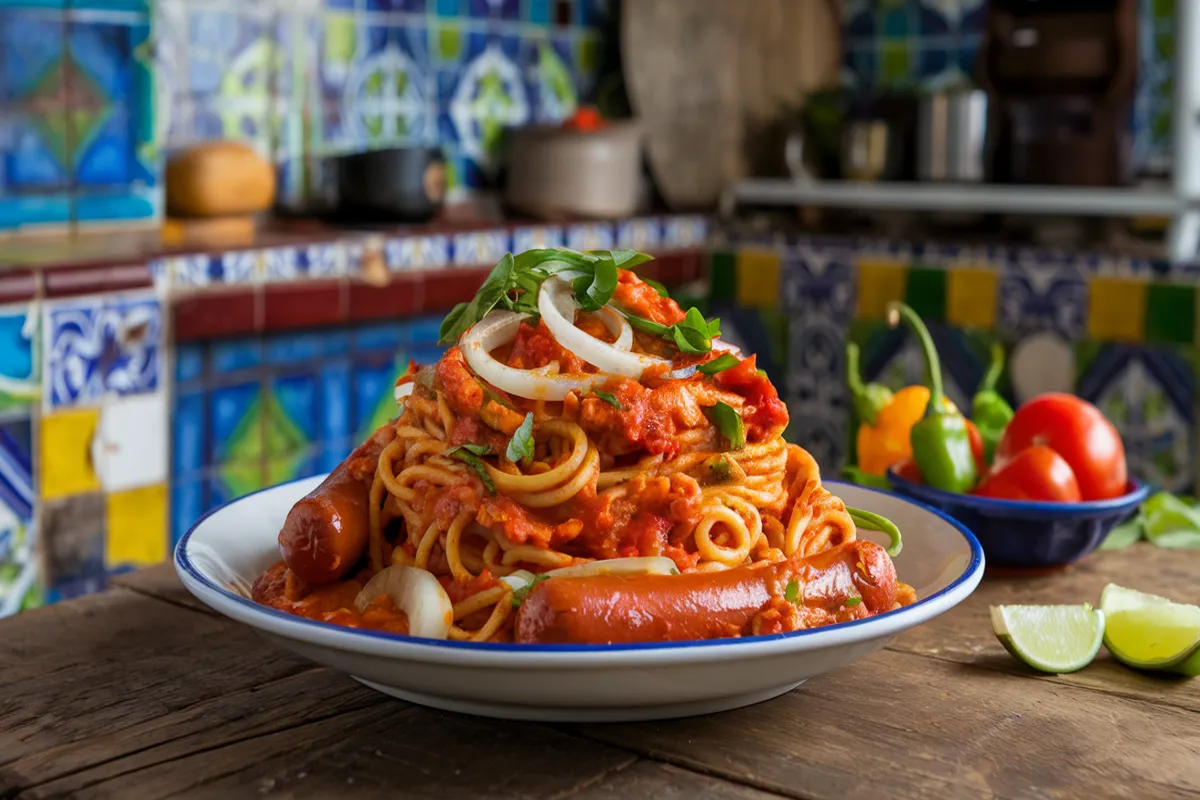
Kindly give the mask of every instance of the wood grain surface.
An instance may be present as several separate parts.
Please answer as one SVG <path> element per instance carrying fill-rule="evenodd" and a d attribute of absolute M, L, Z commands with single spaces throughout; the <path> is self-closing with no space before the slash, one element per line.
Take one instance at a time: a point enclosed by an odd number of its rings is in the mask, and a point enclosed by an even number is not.
<path fill-rule="evenodd" d="M 657 723 L 557 726 L 492 721 L 430 710 L 379 695 L 330 670 L 309 665 L 195 603 L 166 566 L 120 577 L 110 591 L 0 621 L 0 798 L 324 798 L 328 797 L 673 799 L 860 798 L 1200 798 L 1200 681 L 1162 679 L 1128 671 L 1104 656 L 1083 672 L 1059 677 L 1034 674 L 1006 655 L 991 633 L 986 611 L 991 603 L 1095 602 L 1109 580 L 1189 601 L 1200 599 L 1200 568 L 1193 554 L 1139 547 L 1096 555 L 1071 570 L 1036 578 L 989 577 L 962 606 L 896 639 L 887 649 L 834 674 L 817 677 L 782 698 L 726 714 Z"/>

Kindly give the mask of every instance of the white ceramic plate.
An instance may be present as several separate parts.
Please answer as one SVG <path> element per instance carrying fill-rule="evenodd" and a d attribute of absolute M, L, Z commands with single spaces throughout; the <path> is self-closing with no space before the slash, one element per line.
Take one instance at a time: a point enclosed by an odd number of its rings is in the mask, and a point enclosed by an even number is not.
<path fill-rule="evenodd" d="M 449 710 L 501 718 L 552 721 L 625 721 L 682 717 L 742 707 L 783 694 L 809 678 L 842 667 L 883 647 L 894 635 L 941 614 L 965 599 L 980 582 L 985 556 L 975 538 L 957 522 L 935 510 L 891 494 L 833 481 L 828 487 L 850 505 L 877 512 L 893 520 L 903 532 L 904 547 L 895 561 L 900 578 L 916 588 L 920 601 L 905 608 L 864 620 L 786 634 L 699 642 L 592 646 L 500 644 L 436 641 L 344 628 L 292 616 L 254 603 L 247 596 L 256 575 L 278 560 L 277 534 L 291 506 L 324 479 L 319 476 L 260 491 L 207 514 L 180 540 L 174 562 L 184 584 L 197 598 L 224 615 L 248 625 L 286 649 L 343 672 L 380 691 L 413 702 Z"/>

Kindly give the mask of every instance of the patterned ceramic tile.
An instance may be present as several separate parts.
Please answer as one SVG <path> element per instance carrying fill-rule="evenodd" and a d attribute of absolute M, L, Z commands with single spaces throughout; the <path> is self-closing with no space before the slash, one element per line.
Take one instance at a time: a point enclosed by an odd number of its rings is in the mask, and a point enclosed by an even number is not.
<path fill-rule="evenodd" d="M 168 473 L 167 458 L 169 447 L 166 397 L 162 392 L 107 402 L 102 406 L 96 433 L 91 446 L 91 458 L 102 489 L 106 492 L 117 492 L 165 483 Z"/>
<path fill-rule="evenodd" d="M 504 129 L 527 123 L 532 115 L 531 104 L 519 64 L 521 44 L 516 36 L 489 36 L 482 33 L 464 32 L 461 66 L 450 70 L 440 70 L 438 76 L 438 100 L 444 115 L 444 132 L 468 161 L 486 174 L 494 168 Z"/>
<path fill-rule="evenodd" d="M 453 239 L 453 259 L 456 266 L 496 265 L 510 250 L 510 240 L 507 230 L 500 229 L 491 231 L 484 231 L 456 234 Z"/>
<path fill-rule="evenodd" d="M 614 231 L 612 225 L 605 223 L 571 225 L 566 231 L 566 246 L 571 249 L 580 251 L 591 250 L 611 249 L 614 245 Z"/>
<path fill-rule="evenodd" d="M 850 252 L 842 249 L 800 246 L 788 250 L 784 256 L 782 292 L 782 306 L 792 314 L 805 315 L 818 309 L 839 322 L 848 323 L 855 314 L 856 301 L 854 269 Z"/>
<path fill-rule="evenodd" d="M 41 512 L 41 534 L 39 539 L 43 544 L 47 578 L 51 587 L 58 589 L 66 596 L 97 590 L 103 587 L 105 571 L 104 556 L 105 552 L 106 520 L 104 496 L 97 492 L 59 500 L 46 502 Z"/>
<path fill-rule="evenodd" d="M 519 253 L 532 249 L 551 248 L 562 247 L 565 241 L 563 229 L 555 226 L 518 227 L 512 234 L 512 252 Z"/>
<path fill-rule="evenodd" d="M 660 220 L 652 218 L 638 218 L 618 222 L 616 226 L 616 247 L 622 249 L 631 249 L 644 252 L 656 250 L 661 247 L 663 236 L 663 226 Z"/>
<path fill-rule="evenodd" d="M 703 246 L 708 240 L 709 225 L 707 219 L 703 217 L 674 216 L 666 219 L 663 223 L 663 247 L 670 249 L 685 249 Z"/>
<path fill-rule="evenodd" d="M 1088 292 L 1085 272 L 1073 260 L 1042 251 L 1019 251 L 1001 275 L 998 327 L 1009 335 L 1034 329 L 1055 329 L 1069 339 L 1076 340 L 1082 336 L 1085 326 Z"/>
<path fill-rule="evenodd" d="M 319 278 L 337 277 L 347 273 L 346 253 L 341 243 L 321 243 L 298 248 L 298 267 L 302 272 L 306 272 L 310 277 Z"/>
<path fill-rule="evenodd" d="M 49 304 L 45 311 L 46 348 L 44 377 L 46 407 L 54 408 L 93 403 L 106 396 L 125 396 L 155 391 L 159 387 L 163 340 L 162 314 L 158 298 L 130 295 Z"/>
<path fill-rule="evenodd" d="M 189 255 L 169 259 L 166 268 L 167 280 L 172 284 L 184 286 L 206 286 L 214 281 L 214 275 L 210 268 L 210 257 L 203 255 Z"/>
<path fill-rule="evenodd" d="M 430 236 L 411 236 L 388 240 L 385 246 L 385 257 L 388 268 L 393 271 L 413 269 L 426 269 L 441 268 L 449 265 L 451 261 L 451 238 L 442 234 Z"/>
<path fill-rule="evenodd" d="M 1189 492 L 1194 484 L 1196 466 L 1193 458 L 1195 426 L 1196 354 L 1192 348 L 1157 348 L 1086 344 L 1078 347 L 1080 370 L 1078 393 L 1098 406 L 1121 432 L 1131 472 L 1140 478 L 1170 491 Z"/>
<path fill-rule="evenodd" d="M 264 278 L 263 250 L 228 252 L 211 258 L 209 269 L 210 274 L 214 276 L 215 281 L 226 284 L 249 283 L 260 281 Z"/>
<path fill-rule="evenodd" d="M 7 307 L 0 307 L 0 412 L 26 407 L 40 397 L 40 354 L 38 346 L 40 317 L 26 305 Z"/>
<path fill-rule="evenodd" d="M 169 539 L 167 505 L 168 488 L 164 482 L 158 484 L 110 493 L 105 496 L 107 532 L 105 554 L 105 562 L 108 572 L 153 565 L 163 562 L 167 558 Z"/>

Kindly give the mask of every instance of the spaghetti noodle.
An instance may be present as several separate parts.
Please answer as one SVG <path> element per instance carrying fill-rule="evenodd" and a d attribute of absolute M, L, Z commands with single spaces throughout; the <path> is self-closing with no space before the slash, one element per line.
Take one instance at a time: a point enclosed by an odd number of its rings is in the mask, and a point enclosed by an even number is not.
<path fill-rule="evenodd" d="M 501 263 L 471 305 L 457 307 L 444 326 L 457 341 L 433 367 L 411 367 L 396 388 L 401 411 L 344 465 L 292 512 L 279 538 L 284 561 L 262 576 L 253 591 L 258 601 L 328 622 L 394 629 L 405 619 L 409 632 L 472 641 L 613 641 L 762 633 L 852 619 L 889 610 L 913 599 L 912 590 L 896 581 L 890 558 L 879 547 L 858 541 L 852 512 L 823 486 L 813 457 L 782 439 L 788 413 L 765 373 L 719 340 L 719 328 L 614 263 L 624 255 L 537 251 Z M 709 620 L 675 618 L 707 613 L 694 607 L 706 588 L 740 586 L 742 610 L 708 608 Z M 365 532 L 331 524 L 334 512 L 304 510 L 360 497 L 366 508 Z M 637 608 L 665 603 L 656 620 L 639 620 Z M 606 610 L 593 620 L 585 609 L 592 590 Z M 334 566 L 324 553 L 340 554 Z"/>

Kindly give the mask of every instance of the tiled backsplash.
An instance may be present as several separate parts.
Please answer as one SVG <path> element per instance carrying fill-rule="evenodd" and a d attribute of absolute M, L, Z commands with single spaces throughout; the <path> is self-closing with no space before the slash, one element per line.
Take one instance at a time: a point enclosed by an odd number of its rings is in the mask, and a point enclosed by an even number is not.
<path fill-rule="evenodd" d="M 528 122 L 561 120 L 592 93 L 597 83 L 605 0 L 156 0 L 0 0 L 0 236 L 12 229 L 121 221 L 154 222 L 160 216 L 161 157 L 175 147 L 217 137 L 250 141 L 278 165 L 283 200 L 308 198 L 320 177 L 319 160 L 324 155 L 398 145 L 438 144 L 447 154 L 451 192 L 485 186 L 494 174 L 502 130 Z"/>

